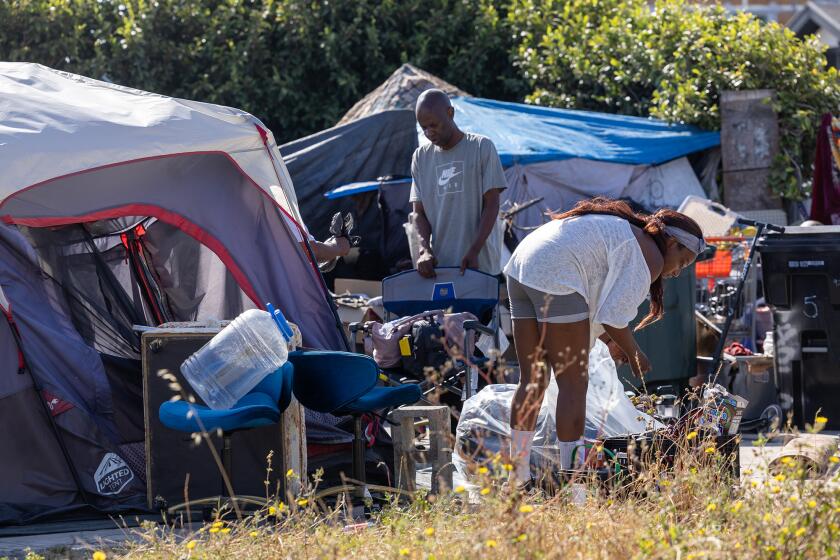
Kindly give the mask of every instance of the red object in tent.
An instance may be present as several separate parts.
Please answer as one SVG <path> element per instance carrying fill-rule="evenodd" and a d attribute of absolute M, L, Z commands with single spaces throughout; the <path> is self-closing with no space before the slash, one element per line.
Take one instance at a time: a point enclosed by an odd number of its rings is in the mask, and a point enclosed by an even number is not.
<path fill-rule="evenodd" d="M 734 342 L 727 346 L 724 350 L 725 353 L 734 356 L 747 356 L 754 355 L 752 351 L 745 347 L 740 343 Z"/>

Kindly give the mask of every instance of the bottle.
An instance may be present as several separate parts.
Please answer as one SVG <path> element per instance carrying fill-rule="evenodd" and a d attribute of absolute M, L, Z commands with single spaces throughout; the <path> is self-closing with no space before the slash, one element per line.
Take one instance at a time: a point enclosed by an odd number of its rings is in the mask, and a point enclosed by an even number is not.
<path fill-rule="evenodd" d="M 763 354 L 766 356 L 773 357 L 775 352 L 773 333 L 773 331 L 767 331 L 765 337 L 763 344 Z"/>
<path fill-rule="evenodd" d="M 267 376 L 281 367 L 288 359 L 287 343 L 272 315 L 265 311 L 252 309 L 243 313 L 181 364 L 181 372 L 199 397 L 212 409 L 220 410 L 231 408 Z"/>

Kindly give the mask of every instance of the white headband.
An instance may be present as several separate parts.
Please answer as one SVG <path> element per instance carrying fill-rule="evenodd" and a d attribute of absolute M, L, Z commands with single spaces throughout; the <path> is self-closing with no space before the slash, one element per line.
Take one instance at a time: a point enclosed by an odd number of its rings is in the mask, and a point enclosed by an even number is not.
<path fill-rule="evenodd" d="M 675 226 L 665 226 L 664 230 L 666 234 L 672 237 L 679 243 L 691 251 L 696 255 L 698 255 L 704 251 L 706 247 L 705 241 L 702 237 L 698 237 L 682 229 Z"/>

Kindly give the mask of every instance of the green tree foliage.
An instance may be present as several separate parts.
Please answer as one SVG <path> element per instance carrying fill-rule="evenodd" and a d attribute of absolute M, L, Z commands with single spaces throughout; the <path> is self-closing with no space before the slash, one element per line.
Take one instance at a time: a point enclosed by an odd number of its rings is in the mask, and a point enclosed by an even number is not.
<path fill-rule="evenodd" d="M 722 90 L 774 89 L 778 93 L 775 107 L 780 119 L 781 153 L 774 166 L 770 184 L 777 193 L 789 198 L 800 198 L 809 189 L 817 126 L 822 112 L 837 111 L 840 106 L 840 83 L 835 69 L 825 67 L 824 50 L 815 38 L 801 41 L 789 30 L 775 23 L 766 23 L 750 15 L 727 13 L 721 6 L 703 7 L 677 0 L 658 0 L 652 5 L 645 0 L 514 0 L 508 16 L 513 26 L 522 32 L 516 61 L 534 89 L 527 101 L 538 104 L 646 116 L 713 129 L 720 126 L 719 97 Z"/>
<path fill-rule="evenodd" d="M 771 88 L 777 91 L 776 109 L 780 117 L 782 153 L 773 169 L 772 184 L 777 193 L 797 199 L 808 191 L 817 122 L 822 112 L 839 110 L 840 87 L 836 70 L 825 68 L 823 49 L 814 38 L 800 42 L 788 29 L 745 15 L 733 15 L 718 7 L 704 7 L 675 0 L 551 0 L 0 0 L 0 59 L 31 61 L 151 91 L 245 108 L 267 122 L 281 142 L 333 125 L 353 103 L 378 85 L 403 62 L 411 62 L 478 96 L 519 101 L 527 94 L 531 103 L 654 117 L 714 129 L 719 127 L 719 97 L 721 90 Z"/>
<path fill-rule="evenodd" d="M 377 86 L 402 63 L 407 61 L 438 75 L 473 94 L 502 99 L 520 99 L 527 91 L 510 59 L 516 44 L 501 0 L 0 0 L 0 60 L 36 62 L 150 91 L 240 107 L 264 119 L 281 142 L 333 125 L 352 104 Z"/>

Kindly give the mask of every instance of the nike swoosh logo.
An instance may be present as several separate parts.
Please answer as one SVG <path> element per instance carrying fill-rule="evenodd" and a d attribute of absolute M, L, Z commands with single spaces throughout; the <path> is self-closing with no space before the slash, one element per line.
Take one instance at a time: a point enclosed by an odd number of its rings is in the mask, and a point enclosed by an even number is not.
<path fill-rule="evenodd" d="M 458 172 L 446 177 L 442 177 L 438 179 L 438 185 L 440 186 L 444 186 L 448 184 L 451 180 L 462 173 L 463 172 Z"/>

